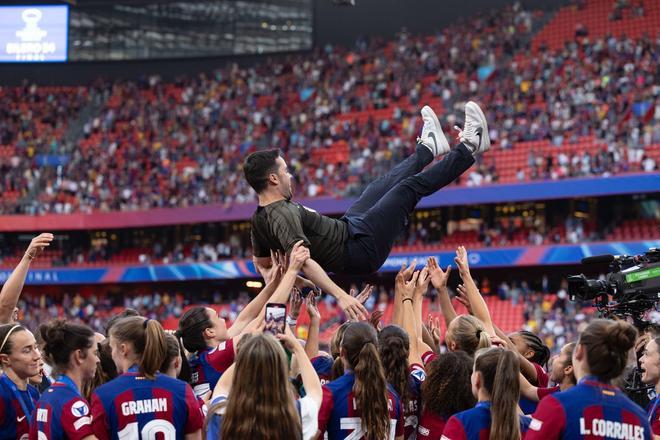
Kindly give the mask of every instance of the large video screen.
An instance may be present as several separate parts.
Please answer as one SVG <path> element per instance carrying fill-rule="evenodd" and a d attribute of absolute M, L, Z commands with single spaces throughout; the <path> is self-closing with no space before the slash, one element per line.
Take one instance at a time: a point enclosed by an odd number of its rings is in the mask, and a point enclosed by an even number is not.
<path fill-rule="evenodd" d="M 56 5 L 52 6 L 40 5 L 29 5 L 25 6 L 8 6 L 0 7 L 0 62 L 67 62 L 68 34 L 68 22 L 69 10 L 67 5 Z"/>

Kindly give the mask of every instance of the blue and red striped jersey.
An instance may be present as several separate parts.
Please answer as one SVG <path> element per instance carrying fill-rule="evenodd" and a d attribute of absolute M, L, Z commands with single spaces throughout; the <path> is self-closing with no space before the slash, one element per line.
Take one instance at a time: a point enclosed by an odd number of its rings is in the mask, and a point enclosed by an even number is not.
<path fill-rule="evenodd" d="M 93 435 L 91 424 L 91 411 L 87 401 L 81 396 L 75 385 L 59 380 L 51 385 L 42 395 L 37 404 L 33 419 L 30 425 L 30 438 L 44 440 L 66 439 L 77 440 Z"/>
<path fill-rule="evenodd" d="M 346 439 L 357 440 L 363 439 L 364 432 L 360 417 L 361 413 L 355 400 L 353 389 L 355 382 L 355 375 L 351 372 L 347 372 L 341 377 L 323 386 L 323 398 L 319 414 L 318 430 L 322 433 L 328 432 L 328 440 Z M 403 411 L 399 397 L 392 387 L 388 384 L 388 402 L 390 422 L 390 428 L 388 440 L 394 440 L 396 436 L 403 435 L 404 427 Z"/>
<path fill-rule="evenodd" d="M 23 440 L 28 438 L 29 428 L 32 413 L 39 398 L 39 394 L 36 388 L 28 384 L 27 390 L 19 390 L 8 377 L 3 374 L 0 378 L 0 440 Z"/>
<path fill-rule="evenodd" d="M 546 440 L 557 439 L 614 439 L 647 440 L 652 437 L 651 429 L 646 415 L 643 410 L 626 396 L 616 387 L 599 381 L 593 377 L 588 377 L 581 380 L 578 385 L 563 392 L 555 393 L 544 398 L 540 403 L 535 413 L 526 438 L 531 440 L 540 439 Z"/>
<path fill-rule="evenodd" d="M 202 428 L 204 416 L 191 387 L 183 381 L 160 374 L 153 380 L 147 378 L 134 371 L 130 371 L 97 388 L 92 397 L 93 433 L 100 439 L 153 438 L 159 433 L 166 439 L 183 439 L 186 434 L 193 433 Z"/>
<path fill-rule="evenodd" d="M 231 365 L 234 361 L 235 353 L 233 340 L 229 339 L 221 343 L 216 347 L 200 351 L 194 354 L 189 358 L 189 362 L 191 369 L 191 384 L 196 395 L 200 397 L 213 390 L 221 376 Z"/>
<path fill-rule="evenodd" d="M 456 414 L 449 419 L 443 432 L 441 439 L 446 440 L 488 440 L 490 434 L 491 420 L 491 402 L 483 401 L 485 402 L 478 402 L 474 408 Z M 520 429 L 523 434 L 527 431 L 531 420 L 528 416 L 520 415 Z"/>

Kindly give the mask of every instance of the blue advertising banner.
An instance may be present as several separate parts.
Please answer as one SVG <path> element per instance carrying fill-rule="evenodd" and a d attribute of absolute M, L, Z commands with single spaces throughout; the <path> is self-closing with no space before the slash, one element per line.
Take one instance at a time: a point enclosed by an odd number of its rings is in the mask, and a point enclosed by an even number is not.
<path fill-rule="evenodd" d="M 216 262 L 158 265 L 126 266 L 110 266 L 102 268 L 59 268 L 30 270 L 26 283 L 32 285 L 120 283 L 205 280 L 214 279 L 242 279 L 259 277 L 252 262 L 248 260 L 236 260 Z M 629 242 L 595 243 L 572 245 L 536 246 L 502 248 L 480 248 L 468 250 L 468 255 L 471 267 L 477 268 L 515 267 L 568 264 L 579 264 L 582 258 L 601 254 L 626 255 L 640 254 L 653 247 L 660 247 L 660 239 L 647 241 Z M 411 264 L 415 259 L 420 266 L 425 263 L 428 257 L 434 256 L 442 267 L 452 264 L 456 252 L 448 250 L 392 254 L 385 262 L 379 272 L 397 272 L 403 264 Z M 0 272 L 0 284 L 4 284 L 11 273 L 11 268 L 2 268 Z"/>

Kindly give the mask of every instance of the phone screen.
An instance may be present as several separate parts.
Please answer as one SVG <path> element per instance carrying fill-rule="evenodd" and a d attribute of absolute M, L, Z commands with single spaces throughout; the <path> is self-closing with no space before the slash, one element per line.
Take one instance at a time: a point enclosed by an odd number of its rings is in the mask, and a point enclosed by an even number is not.
<path fill-rule="evenodd" d="M 268 303 L 266 307 L 265 316 L 265 327 L 264 331 L 273 334 L 282 334 L 285 332 L 286 318 L 286 305 L 279 303 Z"/>

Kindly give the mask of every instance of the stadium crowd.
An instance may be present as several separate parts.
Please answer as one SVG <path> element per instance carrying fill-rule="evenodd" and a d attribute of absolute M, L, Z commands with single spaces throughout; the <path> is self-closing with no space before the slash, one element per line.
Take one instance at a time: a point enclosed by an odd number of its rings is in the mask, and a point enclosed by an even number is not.
<path fill-rule="evenodd" d="M 265 274 L 266 286 L 253 298 L 241 297 L 230 322 L 206 306 L 185 307 L 174 332 L 166 332 L 161 325 L 165 313 L 181 314 L 185 304 L 182 295 L 158 294 L 128 299 L 107 321 L 98 321 L 96 307 L 110 309 L 102 297 L 87 303 L 79 297 L 68 298 L 59 309 L 42 297 L 35 303 L 20 294 L 31 263 L 54 240 L 52 234 L 42 234 L 31 241 L 23 259 L 0 291 L 0 406 L 0 438 L 142 438 L 158 434 L 174 438 L 317 438 L 440 439 L 544 439 L 581 438 L 577 433 L 586 426 L 608 438 L 606 425 L 625 433 L 613 438 L 649 438 L 660 433 L 657 398 L 651 400 L 646 412 L 618 389 L 618 377 L 626 370 L 633 348 L 641 355 L 642 380 L 657 391 L 660 380 L 660 338 L 648 331 L 641 333 L 624 321 L 592 319 L 567 302 L 564 288 L 551 300 L 542 293 L 525 292 L 525 286 L 499 286 L 496 293 L 504 298 L 525 297 L 526 328 L 506 335 L 499 329 L 470 271 L 467 251 L 459 246 L 454 262 L 461 278 L 454 291 L 468 313 L 459 315 L 449 296 L 449 269 L 443 270 L 432 257 L 420 269 L 403 266 L 397 275 L 391 299 L 382 288 L 377 300 L 368 288 L 357 297 L 376 312 L 335 325 L 327 352 L 320 350 L 319 335 L 324 318 L 319 311 L 319 298 L 313 290 L 303 299 L 295 287 L 310 250 L 297 244 L 289 257 L 276 257 L 274 269 Z M 288 318 L 273 334 L 264 330 L 267 303 L 289 303 Z M 424 298 L 431 287 L 436 294 L 443 322 L 422 317 Z M 305 341 L 294 337 L 300 314 L 309 315 Z M 391 322 L 383 322 L 381 302 L 392 306 Z M 37 308 L 42 316 L 30 315 Z"/>
<path fill-rule="evenodd" d="M 34 85 L 3 94 L 10 105 L 0 128 L 0 138 L 7 149 L 0 157 L 0 190 L 9 195 L 0 202 L 0 213 L 58 213 L 140 209 L 254 201 L 254 196 L 240 176 L 242 156 L 265 146 L 282 148 L 297 179 L 298 195 L 312 197 L 324 195 L 352 196 L 360 193 L 365 185 L 410 153 L 420 120 L 417 112 L 422 102 L 429 102 L 448 116 L 443 120 L 446 134 L 452 136 L 452 126 L 460 123 L 452 114 L 471 98 L 486 104 L 488 119 L 494 122 L 490 134 L 497 151 L 520 150 L 529 157 L 528 166 L 506 171 L 493 159 L 487 159 L 457 183 L 475 186 L 489 183 L 604 175 L 657 170 L 656 157 L 645 150 L 660 143 L 660 113 L 658 105 L 658 40 L 609 36 L 568 43 L 563 49 L 531 52 L 529 46 L 535 15 L 516 5 L 478 17 L 467 18 L 431 36 L 416 36 L 403 31 L 394 42 L 359 40 L 353 48 L 325 47 L 310 55 L 299 55 L 246 67 L 231 65 L 217 71 L 167 82 L 155 76 L 134 81 L 96 84 L 89 93 L 44 92 Z M 62 114 L 73 114 L 90 100 L 97 104 L 76 141 L 64 141 Z M 11 95 L 27 91 L 40 103 L 35 109 L 11 105 Z M 576 145 L 573 152 L 552 153 L 561 146 Z M 526 145 L 532 141 L 543 141 L 538 147 Z"/>

